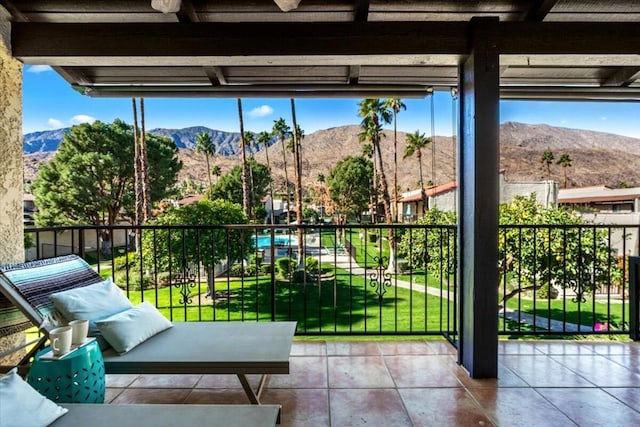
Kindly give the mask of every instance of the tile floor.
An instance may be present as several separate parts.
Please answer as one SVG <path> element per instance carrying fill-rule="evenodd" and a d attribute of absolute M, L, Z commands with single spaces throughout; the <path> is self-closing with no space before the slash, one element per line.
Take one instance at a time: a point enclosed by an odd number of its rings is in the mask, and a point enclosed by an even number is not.
<path fill-rule="evenodd" d="M 472 380 L 456 362 L 455 351 L 446 341 L 342 342 L 295 341 L 291 353 L 290 374 L 272 376 L 262 397 L 262 402 L 282 404 L 282 426 L 472 426 L 574 426 L 640 426 L 640 343 L 539 341 L 501 341 L 499 345 L 499 378 L 495 380 Z M 108 375 L 106 401 L 117 404 L 138 403 L 230 403 L 247 404 L 247 399 L 236 377 L 220 375 Z M 259 377 L 250 377 L 255 385 Z"/>

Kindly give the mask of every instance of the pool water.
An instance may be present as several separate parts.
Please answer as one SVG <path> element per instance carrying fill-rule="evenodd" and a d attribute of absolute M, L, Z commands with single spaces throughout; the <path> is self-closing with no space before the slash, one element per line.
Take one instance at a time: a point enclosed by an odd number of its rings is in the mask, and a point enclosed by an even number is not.
<path fill-rule="evenodd" d="M 274 240 L 275 246 L 296 246 L 298 243 L 297 238 L 293 236 L 283 235 L 275 235 Z M 253 236 L 253 237 L 257 249 L 265 248 L 269 248 L 271 245 L 271 236 L 267 235 L 263 236 Z"/>

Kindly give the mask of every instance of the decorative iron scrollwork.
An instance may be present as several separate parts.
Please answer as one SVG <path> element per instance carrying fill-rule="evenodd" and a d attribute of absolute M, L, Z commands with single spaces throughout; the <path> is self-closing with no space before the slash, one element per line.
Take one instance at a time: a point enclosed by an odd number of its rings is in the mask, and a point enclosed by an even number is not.
<path fill-rule="evenodd" d="M 189 267 L 183 270 L 183 274 L 179 274 L 173 277 L 173 286 L 178 289 L 181 296 L 179 303 L 185 305 L 192 304 L 191 289 L 196 288 L 196 275 L 193 268 Z"/>
<path fill-rule="evenodd" d="M 582 284 L 578 281 L 574 281 L 570 283 L 570 288 L 574 291 L 575 295 L 575 296 L 571 298 L 572 302 L 577 303 L 586 303 L 586 299 L 584 295 L 585 294 L 585 290 Z"/>
<path fill-rule="evenodd" d="M 387 288 L 391 287 L 391 276 L 386 270 L 385 264 L 386 264 L 389 258 L 382 256 L 378 257 L 374 257 L 374 261 L 376 262 L 376 266 L 373 272 L 369 274 L 370 286 L 375 289 L 375 293 L 378 295 L 378 299 L 381 301 L 384 295 L 387 291 Z"/>

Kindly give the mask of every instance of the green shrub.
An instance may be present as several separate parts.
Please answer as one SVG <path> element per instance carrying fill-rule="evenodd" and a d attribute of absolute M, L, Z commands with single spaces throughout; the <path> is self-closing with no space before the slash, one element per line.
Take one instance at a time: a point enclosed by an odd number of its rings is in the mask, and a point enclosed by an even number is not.
<path fill-rule="evenodd" d="M 122 271 L 127 269 L 128 266 L 129 270 L 134 270 L 138 265 L 138 256 L 134 254 L 127 254 L 129 255 L 124 255 L 112 258 L 113 263 L 115 271 Z M 137 269 L 139 272 L 139 267 Z"/>
<path fill-rule="evenodd" d="M 559 293 L 557 289 L 552 286 L 551 286 L 547 283 L 539 287 L 535 292 L 536 298 L 541 299 L 557 299 L 559 295 Z"/>
<path fill-rule="evenodd" d="M 378 234 L 374 233 L 369 233 L 368 236 L 368 241 L 371 243 L 376 243 L 378 239 Z"/>
<path fill-rule="evenodd" d="M 289 279 L 293 272 L 295 266 L 293 260 L 284 256 L 283 258 L 278 258 L 275 263 L 277 272 L 282 278 Z"/>
<path fill-rule="evenodd" d="M 141 281 L 140 272 L 135 270 L 130 270 L 127 278 L 127 273 L 126 269 L 124 270 L 116 271 L 114 275 L 114 281 L 120 288 L 126 289 L 128 283 L 128 289 L 138 291 L 155 287 L 155 283 L 152 275 L 143 275 Z"/>
<path fill-rule="evenodd" d="M 258 270 L 258 265 L 257 265 L 254 263 L 249 263 L 244 269 L 244 275 L 247 276 L 254 276 L 257 274 Z"/>
<path fill-rule="evenodd" d="M 157 274 L 157 281 L 158 287 L 165 287 L 170 285 L 170 276 L 169 272 L 161 272 Z"/>
<path fill-rule="evenodd" d="M 307 272 L 313 274 L 317 274 L 319 270 L 319 262 L 316 258 L 310 257 L 306 257 L 305 262 L 305 268 Z"/>
<path fill-rule="evenodd" d="M 235 263 L 230 267 L 229 271 L 229 275 L 233 277 L 242 277 L 244 274 L 244 268 L 242 264 L 243 263 Z"/>
<path fill-rule="evenodd" d="M 267 264 L 261 264 L 260 266 L 260 270 L 263 275 L 271 274 L 271 264 Z"/>

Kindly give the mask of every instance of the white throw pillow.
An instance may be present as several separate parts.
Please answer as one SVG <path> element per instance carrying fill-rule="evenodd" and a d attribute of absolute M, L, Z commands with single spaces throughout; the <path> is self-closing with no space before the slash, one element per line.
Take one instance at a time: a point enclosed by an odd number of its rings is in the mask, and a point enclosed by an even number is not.
<path fill-rule="evenodd" d="M 89 319 L 89 335 L 95 335 L 97 328 L 95 322 L 133 307 L 131 303 L 120 289 L 109 279 L 102 282 L 87 286 L 56 293 L 49 295 L 55 306 L 68 321 L 79 319 Z"/>
<path fill-rule="evenodd" d="M 128 310 L 121 312 L 110 317 L 96 322 L 97 326 L 103 337 L 114 349 L 117 353 L 126 353 L 138 345 L 160 332 L 173 326 L 151 303 L 143 302 L 137 306 Z"/>
<path fill-rule="evenodd" d="M 40 427 L 47 426 L 66 413 L 68 409 L 59 406 L 36 391 L 17 374 L 17 369 L 15 367 L 0 379 L 0 426 L 5 427 Z"/>

